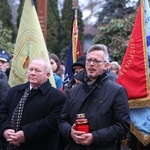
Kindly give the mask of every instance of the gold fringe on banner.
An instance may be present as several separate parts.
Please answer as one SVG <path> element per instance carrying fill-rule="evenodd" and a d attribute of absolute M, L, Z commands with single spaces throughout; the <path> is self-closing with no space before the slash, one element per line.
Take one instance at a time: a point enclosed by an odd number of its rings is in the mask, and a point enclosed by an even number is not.
<path fill-rule="evenodd" d="M 130 126 L 130 130 L 137 138 L 144 146 L 147 146 L 150 142 L 150 134 L 146 136 L 140 131 L 139 132 L 138 128 L 135 127 L 134 124 L 131 123 Z"/>
<path fill-rule="evenodd" d="M 130 100 L 128 101 L 129 107 L 130 108 L 138 108 L 149 107 L 150 105 L 150 98 L 148 97 L 149 98 L 145 98 Z"/>

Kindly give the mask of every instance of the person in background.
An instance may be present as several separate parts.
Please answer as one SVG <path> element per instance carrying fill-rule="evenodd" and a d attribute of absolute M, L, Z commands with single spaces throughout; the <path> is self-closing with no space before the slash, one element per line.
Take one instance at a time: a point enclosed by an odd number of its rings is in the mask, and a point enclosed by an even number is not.
<path fill-rule="evenodd" d="M 67 86 L 64 90 L 64 93 L 67 94 L 70 90 L 72 88 L 77 85 L 81 82 L 83 81 L 85 73 L 85 64 L 86 56 L 81 56 L 79 57 L 78 57 L 75 63 L 73 63 L 72 67 L 72 71 L 74 74 L 74 78 L 70 80 Z M 81 72 L 83 73 L 80 73 Z"/>
<path fill-rule="evenodd" d="M 110 69 L 111 67 L 111 63 L 110 63 L 112 59 L 112 54 L 110 58 L 110 54 L 108 58 L 109 60 L 107 67 L 107 74 L 110 80 L 116 82 L 118 77 L 116 74 L 112 73 Z"/>
<path fill-rule="evenodd" d="M 86 56 L 81 56 L 79 57 L 78 57 L 76 61 L 72 66 L 72 70 L 74 74 L 75 75 L 81 71 L 85 69 L 85 64 Z"/>
<path fill-rule="evenodd" d="M 86 62 L 85 66 L 87 75 L 84 80 L 86 82 L 83 82 L 71 89 L 69 92 L 61 114 L 61 120 L 59 124 L 59 128 L 60 132 L 64 138 L 67 142 L 67 147 L 66 145 L 65 150 L 79 150 L 83 149 L 94 150 L 115 150 L 116 146 L 116 140 L 121 139 L 123 135 L 129 131 L 130 123 L 129 113 L 128 106 L 128 98 L 127 93 L 124 87 L 112 81 L 108 78 L 107 71 L 109 62 L 108 57 L 107 47 L 102 44 L 97 44 L 90 47 L 87 52 L 86 57 Z M 89 123 L 89 132 L 80 131 L 76 130 L 76 125 L 75 123 L 77 114 L 84 114 L 87 119 Z"/>
<path fill-rule="evenodd" d="M 10 69 L 10 65 L 9 63 L 11 59 L 11 57 L 5 50 L 1 49 L 0 52 L 0 106 L 3 104 L 6 99 L 8 92 L 10 88 L 9 84 L 8 83 L 9 73 L 8 73 Z"/>
<path fill-rule="evenodd" d="M 5 73 L 1 70 L 0 71 L 0 106 L 5 102 L 8 92 L 10 88 L 9 84 L 8 83 L 8 79 Z"/>
<path fill-rule="evenodd" d="M 0 140 L 1 138 L 0 144 L 2 144 L 1 149 L 5 150 L 8 149 L 13 150 L 18 149 L 23 150 L 47 150 L 51 149 L 54 150 L 58 150 L 59 142 L 59 138 L 58 123 L 60 119 L 60 114 L 64 103 L 66 99 L 63 93 L 56 89 L 52 87 L 49 81 L 50 71 L 50 64 L 45 60 L 41 58 L 33 59 L 29 65 L 27 76 L 28 74 L 28 82 L 26 83 L 15 86 L 10 89 L 5 103 L 0 108 Z"/>
<path fill-rule="evenodd" d="M 63 90 L 63 84 L 60 72 L 60 61 L 57 55 L 53 54 L 49 54 L 49 57 L 52 69 L 53 73 L 56 86 L 57 89 L 61 91 Z"/>
<path fill-rule="evenodd" d="M 119 70 L 120 70 L 120 66 L 118 62 L 116 61 L 112 61 L 110 64 L 110 71 L 116 75 L 118 76 Z"/>
<path fill-rule="evenodd" d="M 7 77 L 9 78 L 10 67 L 10 63 L 9 63 L 11 59 L 11 56 L 3 49 L 1 49 L 0 52 L 0 70 L 1 70 L 6 73 Z"/>
<path fill-rule="evenodd" d="M 61 73 L 60 68 L 61 70 L 60 66 L 61 66 L 60 60 L 56 54 L 52 53 L 49 54 L 50 60 L 51 63 L 52 61 L 51 66 L 52 64 L 52 69 L 54 73 L 61 77 Z"/>

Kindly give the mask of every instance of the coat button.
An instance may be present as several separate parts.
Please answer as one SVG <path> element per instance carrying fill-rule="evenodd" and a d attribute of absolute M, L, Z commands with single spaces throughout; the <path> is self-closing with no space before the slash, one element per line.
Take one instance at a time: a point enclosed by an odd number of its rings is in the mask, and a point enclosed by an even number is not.
<path fill-rule="evenodd" d="M 83 99 L 80 101 L 83 102 L 85 100 Z"/>
<path fill-rule="evenodd" d="M 96 103 L 97 101 L 97 99 L 93 99 L 93 102 Z"/>
<path fill-rule="evenodd" d="M 101 85 L 98 85 L 98 88 L 101 88 Z"/>

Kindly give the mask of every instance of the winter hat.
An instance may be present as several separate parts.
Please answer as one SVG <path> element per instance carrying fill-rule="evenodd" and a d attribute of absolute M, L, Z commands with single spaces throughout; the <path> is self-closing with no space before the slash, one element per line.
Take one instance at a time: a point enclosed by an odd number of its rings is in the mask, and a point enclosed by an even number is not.
<path fill-rule="evenodd" d="M 0 50 L 0 60 L 4 61 L 5 62 L 9 62 L 11 58 L 11 56 L 4 50 Z"/>
<path fill-rule="evenodd" d="M 74 67 L 76 66 L 80 66 L 84 68 L 85 68 L 85 64 L 86 56 L 81 56 L 79 57 L 78 57 L 76 61 L 72 66 L 72 70 L 74 73 Z"/>

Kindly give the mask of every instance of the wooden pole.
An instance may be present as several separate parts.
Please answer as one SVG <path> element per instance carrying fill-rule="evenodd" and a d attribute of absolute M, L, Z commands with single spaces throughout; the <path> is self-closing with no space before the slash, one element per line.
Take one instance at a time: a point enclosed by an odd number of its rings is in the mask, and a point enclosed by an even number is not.
<path fill-rule="evenodd" d="M 47 35 L 47 0 L 37 0 L 37 12 L 39 20 L 43 34 L 45 41 L 46 43 Z"/>

